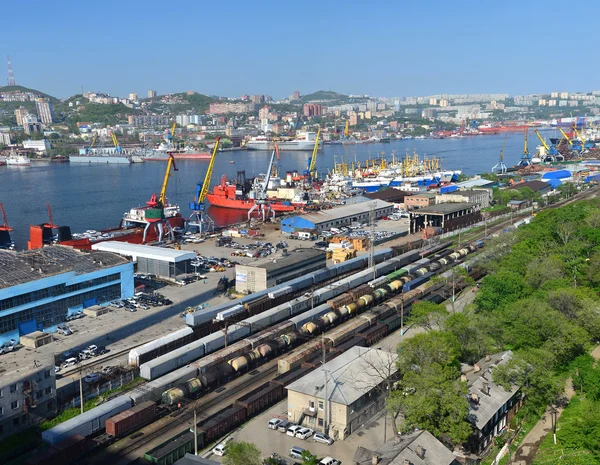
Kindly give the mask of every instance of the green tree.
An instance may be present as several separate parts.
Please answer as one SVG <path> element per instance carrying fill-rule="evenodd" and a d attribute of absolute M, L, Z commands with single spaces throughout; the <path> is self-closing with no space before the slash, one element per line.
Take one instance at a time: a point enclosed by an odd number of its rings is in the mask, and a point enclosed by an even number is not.
<path fill-rule="evenodd" d="M 464 313 L 454 313 L 447 318 L 443 323 L 444 330 L 452 334 L 458 342 L 460 349 L 460 361 L 469 364 L 473 364 L 483 357 L 487 352 L 490 346 L 485 331 L 480 323 L 481 319 L 479 315 L 468 315 Z"/>
<path fill-rule="evenodd" d="M 423 327 L 430 330 L 440 328 L 443 322 L 449 315 L 449 313 L 444 305 L 435 303 L 428 301 L 419 301 L 411 305 L 410 317 L 407 322 L 408 324 L 412 324 Z"/>
<path fill-rule="evenodd" d="M 437 365 L 443 368 L 452 367 L 457 368 L 459 364 L 459 360 L 460 348 L 457 340 L 453 335 L 442 331 L 428 331 L 430 332 L 418 334 L 411 338 L 406 339 L 398 345 L 398 367 L 402 375 L 407 372 L 426 368 L 433 365 Z"/>
<path fill-rule="evenodd" d="M 239 442 L 231 441 L 226 447 L 226 453 L 223 459 L 223 464 L 228 465 L 262 465 L 261 452 L 259 448 L 255 444 L 248 442 Z"/>
<path fill-rule="evenodd" d="M 305 465 L 319 465 L 319 458 L 308 451 L 305 450 L 302 454 L 302 464 Z"/>
<path fill-rule="evenodd" d="M 524 285 L 523 278 L 513 271 L 502 270 L 497 273 L 487 276 L 483 279 L 481 287 L 476 298 L 476 304 L 480 310 L 487 311 L 498 309 L 518 300 L 523 295 L 524 289 Z"/>

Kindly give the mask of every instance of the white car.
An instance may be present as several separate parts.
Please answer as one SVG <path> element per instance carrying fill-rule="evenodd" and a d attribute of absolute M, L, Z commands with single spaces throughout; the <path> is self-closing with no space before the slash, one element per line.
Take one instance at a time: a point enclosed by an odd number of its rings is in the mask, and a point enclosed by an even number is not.
<path fill-rule="evenodd" d="M 295 433 L 295 437 L 304 440 L 308 439 L 314 432 L 312 429 L 308 428 L 303 428 L 301 429 Z"/>
<path fill-rule="evenodd" d="M 329 445 L 333 444 L 334 440 L 328 436 L 322 433 L 315 433 L 313 437 L 313 441 Z"/>
<path fill-rule="evenodd" d="M 319 465 L 341 465 L 341 462 L 331 457 L 324 457 L 319 463 Z"/>
<path fill-rule="evenodd" d="M 272 418 L 268 423 L 268 428 L 271 429 L 276 430 L 281 422 L 282 422 L 282 420 L 277 418 Z"/>
<path fill-rule="evenodd" d="M 91 373 L 84 378 L 84 381 L 87 383 L 93 383 L 99 381 L 102 377 L 102 376 L 96 373 Z"/>
<path fill-rule="evenodd" d="M 298 431 L 302 429 L 302 427 L 294 424 L 293 424 L 289 426 L 286 433 L 288 436 L 295 437 L 295 435 Z"/>
<path fill-rule="evenodd" d="M 226 452 L 225 451 L 226 444 L 224 443 L 219 443 L 218 445 L 214 447 L 212 451 L 213 453 L 214 454 L 218 456 L 224 456 Z"/>

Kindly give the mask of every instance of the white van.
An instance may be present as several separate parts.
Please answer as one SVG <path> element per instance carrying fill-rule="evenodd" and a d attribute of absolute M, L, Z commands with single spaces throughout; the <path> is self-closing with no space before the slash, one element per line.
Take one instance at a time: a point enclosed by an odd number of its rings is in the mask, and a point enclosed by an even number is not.
<path fill-rule="evenodd" d="M 330 228 L 330 231 L 335 234 L 340 234 L 341 232 L 341 230 L 336 228 Z"/>
<path fill-rule="evenodd" d="M 212 452 L 216 455 L 219 456 L 223 456 L 225 455 L 225 451 L 226 443 L 222 443 L 224 442 L 220 443 L 216 446 L 214 447 Z"/>
<path fill-rule="evenodd" d="M 312 234 L 308 232 L 298 232 L 298 238 L 302 240 L 311 240 L 312 238 Z"/>
<path fill-rule="evenodd" d="M 65 360 L 65 361 L 62 365 L 63 368 L 70 367 L 76 365 L 78 362 L 79 361 L 75 358 L 69 358 Z"/>

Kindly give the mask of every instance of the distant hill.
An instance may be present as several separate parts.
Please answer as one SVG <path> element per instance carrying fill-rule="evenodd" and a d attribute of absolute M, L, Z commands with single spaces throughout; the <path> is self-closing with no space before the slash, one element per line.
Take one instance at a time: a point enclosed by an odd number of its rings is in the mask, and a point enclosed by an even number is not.
<path fill-rule="evenodd" d="M 53 102 L 57 102 L 58 99 L 50 95 L 45 93 L 38 90 L 28 88 L 20 85 L 14 86 L 6 86 L 0 87 L 0 92 L 28 92 L 39 95 L 41 97 L 49 98 Z"/>
<path fill-rule="evenodd" d="M 149 108 L 153 111 L 161 112 L 166 111 L 173 113 L 191 111 L 201 114 L 205 113 L 209 108 L 210 104 L 217 101 L 217 99 L 196 92 L 192 93 L 183 92 L 172 94 L 172 96 L 185 101 L 181 103 L 172 104 L 165 104 L 160 101 L 161 96 L 152 99 L 153 103 Z M 147 101 L 151 99 L 143 99 Z"/>
<path fill-rule="evenodd" d="M 301 97 L 301 103 L 307 103 L 313 101 L 334 101 L 347 100 L 349 96 L 332 91 L 321 90 Z"/>

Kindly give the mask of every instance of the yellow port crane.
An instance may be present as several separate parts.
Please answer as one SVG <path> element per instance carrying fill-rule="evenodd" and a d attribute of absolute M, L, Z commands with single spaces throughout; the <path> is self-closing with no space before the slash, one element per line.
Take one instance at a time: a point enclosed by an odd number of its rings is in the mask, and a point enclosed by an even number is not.
<path fill-rule="evenodd" d="M 111 132 L 111 138 L 117 152 L 120 154 L 122 153 L 122 149 L 114 132 Z"/>
<path fill-rule="evenodd" d="M 145 244 L 147 233 L 151 225 L 154 225 L 157 231 L 157 235 L 159 242 L 162 241 L 163 235 L 163 222 L 169 230 L 171 240 L 174 240 L 174 232 L 170 224 L 166 218 L 164 210 L 167 202 L 166 193 L 170 176 L 172 170 L 177 171 L 174 158 L 172 153 L 169 153 L 169 157 L 159 196 L 155 192 L 147 203 L 147 207 L 145 213 L 146 226 L 144 230 L 143 241 Z"/>
<path fill-rule="evenodd" d="M 345 125 L 344 131 L 344 135 L 347 139 L 349 136 L 349 120 L 346 120 Z"/>
<path fill-rule="evenodd" d="M 319 150 L 319 143 L 321 131 L 321 128 L 319 128 L 317 133 L 313 150 L 312 155 L 309 162 L 307 172 L 305 172 L 305 177 L 311 182 L 315 177 L 315 170 L 318 148 Z"/>
<path fill-rule="evenodd" d="M 542 145 L 545 149 L 548 154 L 550 150 L 550 148 L 543 137 L 541 136 L 537 130 L 534 131 L 540 141 Z"/>
<path fill-rule="evenodd" d="M 214 230 L 214 222 L 206 213 L 205 201 L 208 194 L 216 157 L 220 142 L 220 136 L 216 138 L 209 164 L 202 183 L 198 182 L 196 186 L 196 193 L 194 201 L 189 203 L 189 207 L 192 211 L 187 226 L 193 226 L 198 228 L 201 234 L 210 232 Z"/>
<path fill-rule="evenodd" d="M 568 143 L 571 147 L 573 144 L 573 142 L 568 136 L 562 129 L 563 128 L 559 127 L 559 131 L 560 131 L 563 137 Z M 560 146 L 560 141 L 559 144 Z"/>

